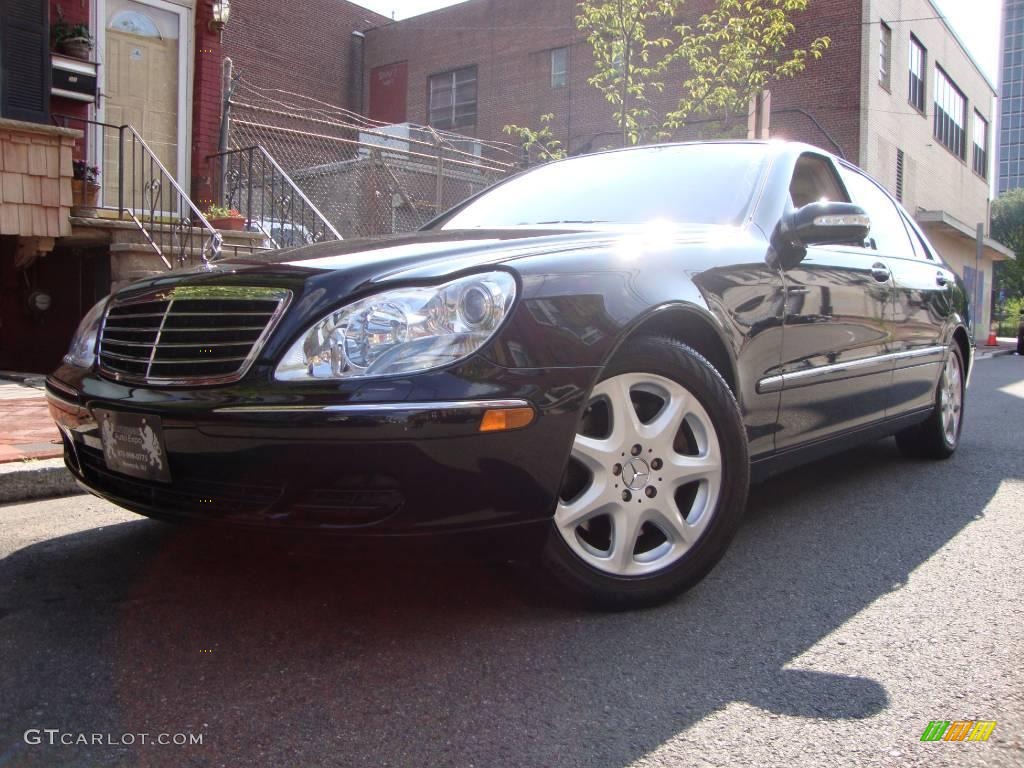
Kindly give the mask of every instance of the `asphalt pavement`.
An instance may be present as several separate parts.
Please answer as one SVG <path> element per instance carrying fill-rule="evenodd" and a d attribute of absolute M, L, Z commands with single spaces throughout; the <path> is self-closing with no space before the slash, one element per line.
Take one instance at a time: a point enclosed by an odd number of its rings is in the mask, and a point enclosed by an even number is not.
<path fill-rule="evenodd" d="M 522 566 L 426 560 L 396 553 L 387 563 L 281 541 L 211 534 L 150 522 L 85 496 L 0 507 L 0 766 L 587 766 L 1024 766 L 1024 359 L 1006 356 L 977 364 L 961 448 L 950 462 L 907 461 L 887 440 L 799 469 L 753 488 L 745 526 L 722 563 L 699 586 L 668 606 L 641 612 L 599 616 L 559 602 Z M 996 720 L 988 742 L 920 742 L 929 720 Z M 152 744 L 161 735 L 202 739 L 202 745 Z"/>

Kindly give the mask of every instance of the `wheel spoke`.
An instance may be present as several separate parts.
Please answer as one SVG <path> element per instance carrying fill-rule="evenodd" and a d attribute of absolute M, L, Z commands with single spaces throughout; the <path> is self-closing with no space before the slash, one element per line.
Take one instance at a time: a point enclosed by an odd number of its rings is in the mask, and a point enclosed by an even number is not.
<path fill-rule="evenodd" d="M 687 524 L 673 502 L 664 506 L 669 508 L 657 507 L 652 507 L 646 510 L 645 517 L 646 521 L 654 525 L 665 535 L 667 540 L 673 544 L 680 545 L 687 547 L 692 544 L 696 537 L 693 528 Z"/>
<path fill-rule="evenodd" d="M 568 503 L 559 501 L 555 515 L 555 521 L 558 526 L 569 531 L 590 519 L 608 513 L 611 505 L 604 497 L 605 488 L 601 484 L 593 483 L 575 499 Z"/>
<path fill-rule="evenodd" d="M 688 414 L 687 406 L 689 399 L 680 392 L 671 392 L 669 398 L 656 418 L 649 423 L 640 427 L 640 434 L 643 439 L 653 444 L 656 449 L 665 452 L 672 451 L 675 438 Z"/>
<path fill-rule="evenodd" d="M 721 472 L 721 463 L 716 453 L 700 456 L 675 455 L 670 458 L 671 489 L 675 489 L 695 481 L 705 480 L 717 482 Z"/>
<path fill-rule="evenodd" d="M 611 547 L 609 558 L 613 570 L 618 573 L 626 573 L 634 563 L 634 553 L 642 525 L 642 520 L 638 510 L 633 510 L 620 505 L 611 516 L 613 527 Z"/>
<path fill-rule="evenodd" d="M 629 377 L 621 376 L 609 380 L 608 396 L 609 400 L 613 427 L 611 441 L 624 445 L 635 440 L 641 432 L 642 426 L 631 397 L 631 382 Z"/>
<path fill-rule="evenodd" d="M 618 457 L 617 444 L 610 440 L 601 440 L 577 434 L 574 441 L 572 456 L 577 459 L 595 474 L 607 472 L 609 467 L 613 465 Z"/>

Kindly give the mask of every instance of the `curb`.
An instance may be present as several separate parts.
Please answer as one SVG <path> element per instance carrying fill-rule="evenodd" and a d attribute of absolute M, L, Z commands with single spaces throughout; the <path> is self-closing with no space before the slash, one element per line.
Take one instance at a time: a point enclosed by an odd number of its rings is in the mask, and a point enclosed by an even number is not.
<path fill-rule="evenodd" d="M 16 462 L 7 462 L 0 464 L 0 504 L 8 504 L 80 494 L 84 493 L 65 466 L 62 458 Z"/>
<path fill-rule="evenodd" d="M 983 360 L 1003 356 L 1007 356 L 1016 354 L 1016 350 L 1012 347 L 1007 349 L 998 349 L 976 353 L 975 360 Z"/>

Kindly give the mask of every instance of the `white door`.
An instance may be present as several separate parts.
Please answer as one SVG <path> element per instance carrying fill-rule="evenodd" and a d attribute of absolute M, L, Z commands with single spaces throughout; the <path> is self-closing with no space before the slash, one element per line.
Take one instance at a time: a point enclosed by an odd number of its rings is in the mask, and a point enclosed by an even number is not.
<path fill-rule="evenodd" d="M 133 126 L 174 179 L 185 189 L 187 168 L 187 100 L 188 10 L 159 0 L 101 0 L 98 10 L 104 18 L 102 123 Z M 125 205 L 132 206 L 132 186 L 135 190 L 135 206 L 146 208 L 150 203 L 142 197 L 153 194 L 152 188 L 144 189 L 144 182 L 160 176 L 143 158 L 143 152 L 128 139 L 125 144 Z M 117 135 L 108 129 L 102 149 L 102 183 L 105 206 L 117 206 L 119 185 Z M 156 207 L 161 211 L 174 212 L 176 198 L 169 189 L 162 189 L 163 203 Z"/>

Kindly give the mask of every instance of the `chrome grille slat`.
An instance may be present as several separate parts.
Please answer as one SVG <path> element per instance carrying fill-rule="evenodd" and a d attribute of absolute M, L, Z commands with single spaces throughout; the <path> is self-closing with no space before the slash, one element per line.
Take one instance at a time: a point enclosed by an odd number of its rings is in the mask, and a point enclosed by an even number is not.
<path fill-rule="evenodd" d="M 122 341 L 108 338 L 104 341 L 111 346 L 141 348 L 152 349 L 153 343 L 145 343 Z M 196 343 L 174 343 L 160 342 L 160 349 L 175 348 L 192 348 L 196 347 Z M 217 346 L 221 347 L 244 346 L 248 347 L 253 344 L 253 340 L 246 341 L 226 342 L 216 342 Z"/>
<path fill-rule="evenodd" d="M 100 370 L 116 380 L 161 385 L 209 385 L 236 381 L 242 377 L 255 360 L 291 298 L 291 292 L 284 289 L 216 286 L 180 286 L 175 289 L 116 301 L 108 310 L 101 332 L 98 348 Z"/>

